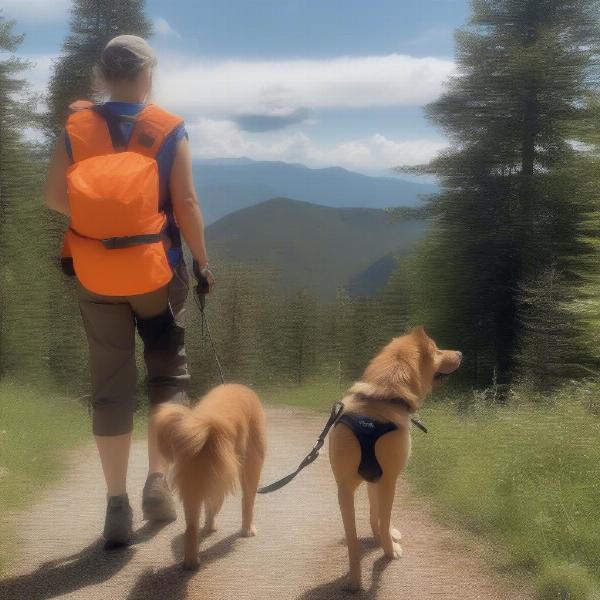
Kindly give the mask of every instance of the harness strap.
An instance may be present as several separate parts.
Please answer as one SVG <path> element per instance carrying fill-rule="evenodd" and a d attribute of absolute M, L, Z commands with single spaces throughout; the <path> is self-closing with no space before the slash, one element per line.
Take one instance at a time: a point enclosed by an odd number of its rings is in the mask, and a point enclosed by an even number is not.
<path fill-rule="evenodd" d="M 144 234 L 129 236 L 115 237 L 99 239 L 83 235 L 77 231 L 73 227 L 69 227 L 70 231 L 79 237 L 87 239 L 101 242 L 104 247 L 109 250 L 130 248 L 136 246 L 160 242 L 162 238 L 161 233 Z"/>
<path fill-rule="evenodd" d="M 338 401 L 333 406 L 329 417 L 324 427 L 312 449 L 302 461 L 296 470 L 277 481 L 265 486 L 260 487 L 256 492 L 260 494 L 266 494 L 277 490 L 283 487 L 291 481 L 306 467 L 316 460 L 319 455 L 320 450 L 324 444 L 327 435 L 331 429 L 340 418 L 344 407 L 343 403 Z"/>
<path fill-rule="evenodd" d="M 92 108 L 95 112 L 99 114 L 105 119 L 114 150 L 116 152 L 121 152 L 125 150 L 127 146 L 127 143 L 120 125 L 125 116 L 114 114 L 103 105 L 94 105 Z M 133 116 L 131 120 L 136 121 L 138 115 Z"/>
<path fill-rule="evenodd" d="M 414 416 L 414 410 L 411 404 L 405 399 L 399 396 L 395 397 L 391 397 L 372 395 L 362 392 L 351 392 L 360 399 L 369 400 L 379 400 L 383 402 L 386 402 L 404 407 L 411 416 L 411 422 L 420 430 L 424 433 L 428 433 L 428 428 L 418 417 Z"/>

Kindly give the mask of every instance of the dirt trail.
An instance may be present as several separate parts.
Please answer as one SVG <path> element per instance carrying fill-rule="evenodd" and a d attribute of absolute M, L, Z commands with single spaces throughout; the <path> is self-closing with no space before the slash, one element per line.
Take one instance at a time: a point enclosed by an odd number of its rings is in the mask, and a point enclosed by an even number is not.
<path fill-rule="evenodd" d="M 134 444 L 130 470 L 130 498 L 136 514 L 135 544 L 124 550 L 105 552 L 98 537 L 102 525 L 104 502 L 100 465 L 93 448 L 85 448 L 74 457 L 72 468 L 59 485 L 45 494 L 33 511 L 19 518 L 17 523 L 22 541 L 18 563 L 6 579 L 0 581 L 0 600 L 38 600 L 52 598 L 117 600 L 238 599 L 310 600 L 343 598 L 483 600 L 524 600 L 531 596 L 525 589 L 501 587 L 490 575 L 484 563 L 452 531 L 438 525 L 418 500 L 401 490 L 395 504 L 395 524 L 403 533 L 404 558 L 390 563 L 369 537 L 366 495 L 362 489 L 357 498 L 358 527 L 363 539 L 363 580 L 365 591 L 353 596 L 341 590 L 348 563 L 335 492 L 326 453 L 285 489 L 257 499 L 257 538 L 241 539 L 237 535 L 240 523 L 239 497 L 229 499 L 220 518 L 220 530 L 201 543 L 201 569 L 192 575 L 181 570 L 183 520 L 156 529 L 140 521 L 141 492 L 147 466 L 144 443 Z M 293 409 L 269 409 L 269 450 L 262 480 L 269 482 L 293 469 L 308 449 L 325 421 L 324 416 Z"/>

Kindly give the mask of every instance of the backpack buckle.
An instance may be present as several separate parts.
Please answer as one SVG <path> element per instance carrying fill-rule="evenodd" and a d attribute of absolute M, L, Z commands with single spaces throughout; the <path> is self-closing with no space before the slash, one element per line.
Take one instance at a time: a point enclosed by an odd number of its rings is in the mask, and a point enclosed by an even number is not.
<path fill-rule="evenodd" d="M 104 247 L 105 248 L 111 250 L 118 249 L 120 246 L 119 242 L 121 238 L 115 237 L 111 237 L 113 238 L 105 238 L 100 240 Z"/>

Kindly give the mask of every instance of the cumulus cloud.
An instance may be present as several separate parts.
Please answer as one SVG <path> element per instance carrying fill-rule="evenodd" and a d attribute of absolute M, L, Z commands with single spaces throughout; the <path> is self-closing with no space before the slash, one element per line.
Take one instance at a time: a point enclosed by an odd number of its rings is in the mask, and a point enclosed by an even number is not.
<path fill-rule="evenodd" d="M 213 118 L 220 118 L 238 115 L 271 115 L 274 109 L 296 110 L 300 109 L 367 108 L 422 105 L 438 97 L 443 83 L 455 68 L 453 61 L 435 58 L 417 58 L 405 55 L 393 54 L 388 56 L 344 57 L 329 59 L 266 61 L 232 61 L 210 62 L 188 56 L 166 55 L 160 61 L 156 96 L 159 101 L 186 115 L 202 113 Z"/>
<path fill-rule="evenodd" d="M 300 162 L 313 167 L 338 165 L 351 169 L 364 171 L 385 169 L 400 165 L 412 165 L 425 163 L 446 146 L 447 142 L 440 139 L 426 139 L 392 140 L 379 133 L 364 138 L 354 139 L 338 144 L 329 145 L 316 143 L 305 132 L 281 133 L 275 136 L 264 137 L 250 134 L 241 130 L 234 121 L 225 120 L 200 119 L 187 125 L 194 156 L 205 158 L 245 156 L 257 160 L 281 160 L 291 162 Z"/>
<path fill-rule="evenodd" d="M 246 156 L 259 160 L 280 160 L 316 166 L 340 165 L 350 169 L 366 171 L 426 162 L 446 145 L 445 140 L 432 138 L 392 139 L 381 132 L 359 138 L 349 135 L 347 140 L 334 144 L 313 140 L 308 133 L 312 114 L 320 109 L 352 108 L 365 109 L 399 105 L 418 105 L 437 98 L 443 81 L 454 68 L 451 62 L 435 59 L 415 59 L 394 55 L 390 57 L 298 61 L 244 62 L 223 62 L 210 65 L 198 63 L 189 58 L 165 57 L 161 62 L 162 72 L 155 85 L 155 100 L 186 117 L 194 155 L 198 157 L 235 157 Z M 34 91 L 44 92 L 55 55 L 25 56 L 36 65 L 27 75 Z M 334 77 L 337 68 L 340 72 Z"/>
<path fill-rule="evenodd" d="M 71 4 L 71 0 L 2 0 L 0 7 L 8 18 L 13 18 L 19 21 L 63 21 L 67 16 Z"/>

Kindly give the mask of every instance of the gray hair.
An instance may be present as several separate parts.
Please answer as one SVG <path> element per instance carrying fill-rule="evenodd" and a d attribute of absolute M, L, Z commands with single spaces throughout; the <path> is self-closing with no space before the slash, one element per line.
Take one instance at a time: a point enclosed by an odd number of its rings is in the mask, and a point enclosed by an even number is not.
<path fill-rule="evenodd" d="M 108 42 L 101 55 L 100 60 L 94 73 L 106 82 L 121 80 L 134 80 L 144 69 L 154 67 L 157 63 L 156 57 L 151 47 L 143 38 L 132 35 L 120 35 Z"/>

